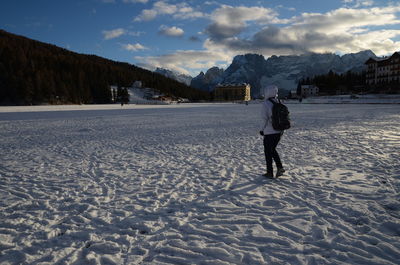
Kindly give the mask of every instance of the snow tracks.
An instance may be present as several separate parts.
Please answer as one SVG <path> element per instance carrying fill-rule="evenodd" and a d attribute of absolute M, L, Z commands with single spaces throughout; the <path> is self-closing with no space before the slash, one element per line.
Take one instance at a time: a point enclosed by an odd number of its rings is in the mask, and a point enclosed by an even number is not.
<path fill-rule="evenodd" d="M 285 133 L 278 148 L 287 171 L 285 176 L 274 180 L 262 178 L 265 169 L 261 136 L 258 135 L 259 125 L 259 105 L 220 104 L 206 107 L 189 107 L 111 111 L 83 111 L 64 113 L 42 113 L 28 119 L 21 112 L 11 119 L 0 120 L 0 144 L 3 154 L 0 159 L 0 264 L 396 264 L 400 258 L 400 172 L 398 152 L 400 145 L 400 107 L 395 105 L 289 105 L 294 127 Z"/>

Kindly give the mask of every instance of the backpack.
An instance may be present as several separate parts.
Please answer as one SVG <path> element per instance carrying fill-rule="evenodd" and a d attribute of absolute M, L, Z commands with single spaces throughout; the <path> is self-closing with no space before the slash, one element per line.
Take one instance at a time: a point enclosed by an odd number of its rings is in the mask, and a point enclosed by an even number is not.
<path fill-rule="evenodd" d="M 290 128 L 290 122 L 289 111 L 287 107 L 278 100 L 278 102 L 276 102 L 270 98 L 269 97 L 269 101 L 273 103 L 272 112 L 272 127 L 276 130 L 282 131 Z"/>

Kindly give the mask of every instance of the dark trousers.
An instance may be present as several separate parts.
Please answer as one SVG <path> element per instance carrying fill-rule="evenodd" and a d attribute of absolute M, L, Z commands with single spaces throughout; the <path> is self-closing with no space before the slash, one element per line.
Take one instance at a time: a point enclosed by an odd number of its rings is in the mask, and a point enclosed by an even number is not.
<path fill-rule="evenodd" d="M 266 161 L 267 172 L 269 173 L 273 173 L 273 166 L 272 161 L 274 160 L 277 167 L 278 168 L 283 168 L 278 151 L 277 153 L 276 148 L 281 138 L 281 133 L 276 134 L 264 135 L 264 139 L 263 142 L 264 146 L 264 150 Z"/>

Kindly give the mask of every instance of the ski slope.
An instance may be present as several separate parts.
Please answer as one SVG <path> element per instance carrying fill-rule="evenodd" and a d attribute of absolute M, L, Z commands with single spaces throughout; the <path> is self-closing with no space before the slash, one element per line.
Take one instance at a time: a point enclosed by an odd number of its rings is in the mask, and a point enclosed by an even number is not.
<path fill-rule="evenodd" d="M 183 104 L 159 106 L 100 106 L 0 108 L 0 264 L 378 264 L 398 264 L 400 257 L 400 105 L 373 105 L 297 104 L 289 105 L 293 127 L 285 133 L 278 147 L 287 175 L 274 181 L 261 177 L 265 170 L 262 141 L 258 133 L 260 125 L 260 104 Z"/>

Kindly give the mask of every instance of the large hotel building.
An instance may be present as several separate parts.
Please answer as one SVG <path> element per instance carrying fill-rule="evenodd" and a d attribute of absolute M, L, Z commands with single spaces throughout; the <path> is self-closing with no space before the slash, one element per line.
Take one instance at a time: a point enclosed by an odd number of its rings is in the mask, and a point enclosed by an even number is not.
<path fill-rule="evenodd" d="M 376 59 L 370 58 L 365 64 L 367 65 L 366 78 L 366 85 L 377 86 L 388 84 L 399 84 L 396 86 L 400 86 L 400 52 L 395 52 L 392 56 L 382 59 Z"/>
<path fill-rule="evenodd" d="M 242 83 L 238 84 L 218 84 L 215 88 L 214 92 L 215 100 L 220 101 L 247 101 L 251 100 L 250 94 L 251 88 L 250 84 L 245 83 Z"/>

